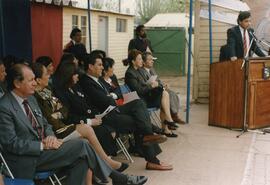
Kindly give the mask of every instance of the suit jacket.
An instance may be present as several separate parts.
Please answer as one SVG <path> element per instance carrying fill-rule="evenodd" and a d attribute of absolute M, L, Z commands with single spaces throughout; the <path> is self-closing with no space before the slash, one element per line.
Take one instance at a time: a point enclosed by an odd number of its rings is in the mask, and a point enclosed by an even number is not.
<path fill-rule="evenodd" d="M 64 138 L 75 130 L 75 127 L 74 122 L 68 122 L 67 119 L 68 111 L 67 109 L 64 105 L 60 108 L 58 108 L 60 103 L 61 106 L 63 104 L 58 100 L 56 101 L 52 93 L 49 89 L 44 89 L 41 91 L 36 91 L 34 95 L 44 116 L 52 126 L 53 131 L 55 132 L 58 138 Z"/>
<path fill-rule="evenodd" d="M 151 85 L 146 83 L 147 79 L 148 79 L 145 75 L 145 73 L 142 73 L 137 70 L 132 66 L 130 66 L 127 70 L 125 74 L 125 82 L 129 87 L 131 90 L 132 91 L 137 91 L 138 95 L 142 98 L 152 90 L 152 89 Z"/>
<path fill-rule="evenodd" d="M 116 106 L 116 102 L 115 101 L 110 95 L 109 97 L 109 93 L 105 87 L 102 87 L 95 81 L 90 77 L 85 74 L 86 75 L 81 76 L 80 80 L 79 81 L 80 85 L 87 97 L 87 104 L 92 106 L 96 108 L 99 112 L 101 112 L 105 111 L 108 106 L 111 105 Z"/>
<path fill-rule="evenodd" d="M 111 84 L 105 81 L 103 77 L 100 77 L 100 79 L 101 83 L 102 83 L 109 93 L 115 93 L 117 95 L 118 99 L 123 98 L 121 91 L 116 75 L 113 75 L 111 78 L 112 81 Z"/>
<path fill-rule="evenodd" d="M 88 53 L 87 52 L 85 45 L 81 43 L 75 44 L 74 45 L 73 41 L 70 41 L 65 47 L 63 51 L 65 52 L 74 54 L 74 55 L 79 61 L 83 61 L 84 56 Z"/>
<path fill-rule="evenodd" d="M 228 45 L 229 57 L 237 56 L 235 57 L 239 58 L 244 58 L 243 41 L 241 33 L 239 26 L 234 26 L 236 27 L 230 28 L 227 32 L 227 43 Z M 252 53 L 251 51 L 255 52 L 258 56 L 263 57 L 265 56 L 258 46 L 255 41 L 253 41 L 249 54 L 250 57 Z M 250 41 L 251 43 L 252 35 L 249 33 L 255 31 L 252 29 L 248 29 L 248 30 Z"/>
<path fill-rule="evenodd" d="M 63 89 L 64 102 L 63 103 L 68 109 L 68 121 L 72 123 L 79 123 L 81 120 L 85 122 L 88 121 L 85 119 L 90 118 L 94 118 L 96 114 L 100 113 L 95 109 L 95 108 L 88 105 L 86 101 L 87 99 L 87 97 L 83 92 L 78 83 L 70 89 Z"/>
<path fill-rule="evenodd" d="M 157 79 L 156 80 L 159 84 L 160 87 L 163 87 L 163 85 L 161 81 L 158 77 L 157 73 L 155 72 L 154 68 L 151 68 L 149 71 L 149 72 L 143 67 L 138 69 L 139 74 L 143 77 L 144 81 L 147 82 L 151 76 L 157 75 Z"/>
<path fill-rule="evenodd" d="M 133 50 L 131 49 L 135 49 L 138 50 L 142 52 L 146 52 L 148 46 L 150 50 L 153 54 L 154 51 L 151 45 L 151 41 L 150 40 L 146 38 L 142 39 L 142 38 L 137 37 L 131 40 L 130 41 L 128 47 L 128 51 Z"/>
<path fill-rule="evenodd" d="M 41 141 L 39 140 L 37 132 L 33 129 L 32 125 L 15 98 L 11 93 L 6 93 L 0 101 L 0 142 L 3 147 L 3 154 L 6 159 L 8 164 L 11 169 L 12 173 L 16 176 L 25 177 L 33 177 L 37 164 L 37 160 L 41 154 Z M 43 116 L 37 102 L 33 96 L 29 96 L 28 100 L 30 107 L 40 126 L 43 127 L 45 136 L 54 135 L 51 127 Z"/>

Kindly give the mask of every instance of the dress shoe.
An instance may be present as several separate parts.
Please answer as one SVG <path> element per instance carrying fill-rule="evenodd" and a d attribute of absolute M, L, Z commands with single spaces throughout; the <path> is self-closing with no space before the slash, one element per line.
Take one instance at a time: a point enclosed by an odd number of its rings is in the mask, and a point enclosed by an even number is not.
<path fill-rule="evenodd" d="M 165 133 L 163 134 L 167 137 L 171 137 L 174 138 L 178 137 L 178 135 L 172 132 L 170 133 Z"/>
<path fill-rule="evenodd" d="M 127 180 L 125 182 L 121 181 L 122 182 L 115 182 L 114 180 L 112 184 L 115 185 L 141 185 L 145 184 L 145 183 L 148 179 L 147 177 L 143 176 L 137 176 L 127 175 Z"/>
<path fill-rule="evenodd" d="M 162 135 L 145 135 L 143 138 L 143 145 L 149 145 L 155 143 L 162 143 L 166 141 L 167 139 L 167 137 Z"/>
<path fill-rule="evenodd" d="M 155 170 L 164 171 L 173 170 L 173 169 L 172 165 L 167 165 L 161 162 L 162 163 L 158 164 L 147 162 L 146 166 L 146 170 Z"/>
<path fill-rule="evenodd" d="M 168 126 L 168 129 L 173 130 L 177 130 L 177 127 L 172 126 Z"/>
<path fill-rule="evenodd" d="M 173 121 L 179 124 L 186 124 L 185 121 L 181 120 L 179 116 L 177 114 L 173 114 L 172 117 Z"/>
<path fill-rule="evenodd" d="M 163 134 L 161 133 L 165 130 L 155 125 L 152 125 L 152 131 L 157 134 Z"/>
<path fill-rule="evenodd" d="M 129 166 L 127 163 L 121 163 L 121 166 L 117 169 L 115 169 L 119 172 L 122 172 L 126 170 Z"/>
<path fill-rule="evenodd" d="M 175 122 L 171 122 L 166 120 L 163 122 L 165 125 L 172 126 L 178 128 L 179 127 Z"/>

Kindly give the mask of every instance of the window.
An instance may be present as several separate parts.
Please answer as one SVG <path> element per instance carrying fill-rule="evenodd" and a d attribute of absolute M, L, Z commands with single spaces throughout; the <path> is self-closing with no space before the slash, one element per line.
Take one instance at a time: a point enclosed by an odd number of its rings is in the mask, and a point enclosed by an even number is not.
<path fill-rule="evenodd" d="M 86 39 L 87 35 L 86 37 L 87 33 L 86 35 L 87 31 L 87 17 L 85 16 L 81 16 L 81 24 L 82 38 L 82 42 L 85 46 L 86 44 Z"/>
<path fill-rule="evenodd" d="M 72 29 L 79 26 L 78 23 L 78 16 L 76 15 L 72 15 Z"/>
<path fill-rule="evenodd" d="M 116 32 L 126 32 L 127 26 L 127 21 L 128 20 L 124 19 L 117 18 L 116 21 Z"/>
<path fill-rule="evenodd" d="M 72 29 L 76 28 L 76 27 L 80 29 L 81 29 L 82 33 L 81 31 L 82 35 L 82 43 L 86 45 L 87 35 L 87 16 L 84 16 L 72 15 Z"/>

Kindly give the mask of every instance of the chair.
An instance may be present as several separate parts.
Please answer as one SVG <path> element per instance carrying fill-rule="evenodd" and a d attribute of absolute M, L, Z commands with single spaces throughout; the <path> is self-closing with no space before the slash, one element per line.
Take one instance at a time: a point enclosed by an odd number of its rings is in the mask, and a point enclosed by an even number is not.
<path fill-rule="evenodd" d="M 58 185 L 62 185 L 62 184 L 59 179 L 54 172 L 50 171 L 48 172 L 39 172 L 35 174 L 35 180 L 45 180 L 49 178 L 50 181 L 52 185 L 56 185 L 55 180 L 56 181 Z M 53 180 L 54 177 L 55 181 Z"/>
<path fill-rule="evenodd" d="M 147 109 L 149 113 L 151 120 L 152 124 L 157 125 L 155 126 L 161 127 L 161 122 L 159 114 L 159 109 L 154 107 L 153 108 L 149 108 Z M 122 84 L 124 85 L 120 85 L 120 89 L 122 94 L 125 94 L 131 92 L 131 91 L 127 84 Z"/>
<path fill-rule="evenodd" d="M 5 185 L 35 185 L 33 181 L 34 180 L 26 179 L 19 179 L 14 177 L 7 164 L 1 152 L 0 151 L 0 156 L 5 168 L 6 168 L 7 172 L 10 177 L 10 178 L 8 177 L 4 178 L 4 181 Z M 35 180 L 45 180 L 49 178 L 50 181 L 52 185 L 55 185 L 55 183 L 52 178 L 53 176 L 54 178 L 58 184 L 58 185 L 62 185 L 60 181 L 54 172 L 50 171 L 46 172 L 37 172 L 35 175 Z"/>
<path fill-rule="evenodd" d="M 151 108 L 147 108 L 149 114 L 151 119 L 152 124 L 153 124 L 161 128 L 162 124 L 161 126 L 161 120 L 159 114 L 160 109 L 155 107 Z"/>
<path fill-rule="evenodd" d="M 128 136 L 127 138 L 124 138 L 124 135 L 120 136 L 119 135 L 116 139 L 116 141 L 120 149 L 118 152 L 119 154 L 119 152 L 123 152 L 127 160 L 131 162 L 132 164 L 134 161 L 128 151 L 125 146 L 125 143 L 129 141 L 127 140 L 131 137 L 128 133 L 127 137 Z M 125 84 L 121 85 L 120 84 L 120 89 L 122 94 L 125 94 L 131 92 L 131 91 L 127 85 Z M 122 140 L 124 140 L 125 139 L 124 143 Z"/>
<path fill-rule="evenodd" d="M 33 181 L 34 180 L 26 179 L 19 179 L 17 178 L 15 179 L 8 166 L 1 152 L 0 151 L 0 156 L 3 164 L 7 171 L 9 176 L 11 177 L 9 178 L 10 177 L 5 177 L 4 180 L 4 184 L 7 185 L 35 185 Z"/>
<path fill-rule="evenodd" d="M 125 142 L 123 142 L 120 136 L 116 138 L 116 141 L 120 149 L 117 153 L 123 152 L 124 156 L 125 154 L 126 159 L 132 163 L 134 162 L 134 161 L 128 151 L 125 146 L 125 143 L 129 140 L 130 136 L 131 135 L 126 135 L 129 137 L 125 139 Z"/>

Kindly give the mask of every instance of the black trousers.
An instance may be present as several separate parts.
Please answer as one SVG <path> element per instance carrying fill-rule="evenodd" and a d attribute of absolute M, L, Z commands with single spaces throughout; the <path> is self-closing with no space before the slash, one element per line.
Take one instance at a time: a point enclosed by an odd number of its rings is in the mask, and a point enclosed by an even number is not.
<path fill-rule="evenodd" d="M 143 136 L 146 135 L 153 135 L 151 120 L 145 104 L 140 98 L 139 100 L 135 100 L 119 107 L 118 110 L 115 110 L 103 118 L 103 123 L 108 125 L 114 128 L 117 132 L 126 134 L 127 133 L 133 133 L 135 137 L 135 141 L 137 146 L 141 148 L 144 154 L 144 156 L 146 160 L 151 159 L 155 157 L 160 153 L 161 153 L 161 150 L 158 144 L 148 145 L 150 146 L 144 146 L 142 145 L 143 141 Z"/>

